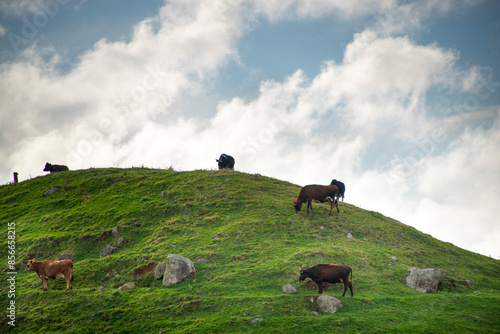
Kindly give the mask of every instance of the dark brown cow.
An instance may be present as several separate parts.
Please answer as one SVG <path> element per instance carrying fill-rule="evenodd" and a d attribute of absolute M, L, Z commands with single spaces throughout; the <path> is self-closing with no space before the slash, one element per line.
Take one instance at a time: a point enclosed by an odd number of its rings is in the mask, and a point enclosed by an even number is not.
<path fill-rule="evenodd" d="M 349 266 L 332 264 L 319 264 L 315 266 L 301 271 L 299 279 L 301 282 L 307 278 L 311 278 L 319 287 L 319 294 L 322 294 L 323 290 L 323 282 L 330 283 L 344 283 L 344 291 L 342 297 L 344 297 L 348 286 L 351 292 L 351 298 L 353 295 L 352 284 L 348 277 L 350 273 L 352 281 L 352 270 Z"/>
<path fill-rule="evenodd" d="M 60 277 L 64 277 L 66 281 L 67 285 L 66 290 L 72 289 L 73 273 L 73 261 L 71 260 L 52 261 L 48 260 L 42 261 L 35 261 L 35 257 L 34 259 L 28 261 L 27 268 L 26 266 L 25 272 L 35 271 L 39 278 L 41 278 L 43 283 L 43 290 L 46 291 L 47 287 L 48 278 L 55 279 Z"/>
<path fill-rule="evenodd" d="M 298 200 L 293 200 L 294 206 L 296 213 L 300 212 L 302 204 L 307 202 L 307 214 L 309 214 L 309 207 L 312 212 L 312 201 L 314 200 L 318 201 L 322 203 L 328 201 L 330 202 L 331 206 L 330 215 L 332 215 L 334 204 L 337 208 L 337 212 L 339 212 L 338 203 L 338 190 L 337 186 L 333 185 L 305 185 L 301 190 L 297 199 Z"/>

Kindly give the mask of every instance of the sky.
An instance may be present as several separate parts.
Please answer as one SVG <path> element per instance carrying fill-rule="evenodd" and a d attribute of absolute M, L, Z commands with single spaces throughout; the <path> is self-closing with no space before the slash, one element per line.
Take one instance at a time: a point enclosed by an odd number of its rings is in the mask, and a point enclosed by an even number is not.
<path fill-rule="evenodd" d="M 496 211 L 500 196 L 500 2 L 493 0 L 376 0 L 209 0 L 142 1 L 124 0 L 7 0 L 0 2 L 0 185 L 12 182 L 14 172 L 18 172 L 20 181 L 42 176 L 45 163 L 64 164 L 72 170 L 105 167 L 173 168 L 179 171 L 217 168 L 216 160 L 222 152 L 234 156 L 236 171 L 265 175 L 298 184 L 329 184 L 334 178 L 346 184 L 345 202 L 382 213 L 443 241 L 500 260 L 500 219 Z M 291 202 L 298 194 L 290 194 L 290 215 L 295 214 Z"/>

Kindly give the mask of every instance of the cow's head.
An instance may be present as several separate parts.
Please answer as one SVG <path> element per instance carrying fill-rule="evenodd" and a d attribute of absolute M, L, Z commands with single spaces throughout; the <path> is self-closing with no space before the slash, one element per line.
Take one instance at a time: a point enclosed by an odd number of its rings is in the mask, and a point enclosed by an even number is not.
<path fill-rule="evenodd" d="M 44 171 L 50 171 L 52 166 L 51 164 L 47 162 L 43 170 Z"/>
<path fill-rule="evenodd" d="M 27 268 L 26 266 L 25 272 L 33 271 L 33 263 L 35 262 L 35 258 L 32 258 L 34 259 L 28 261 Z"/>
<path fill-rule="evenodd" d="M 302 202 L 297 202 L 294 198 L 293 203 L 293 205 L 295 210 L 297 214 L 300 212 L 302 204 Z"/>
<path fill-rule="evenodd" d="M 299 281 L 304 281 L 305 279 L 310 277 L 308 272 L 305 270 L 301 270 L 300 273 Z"/>

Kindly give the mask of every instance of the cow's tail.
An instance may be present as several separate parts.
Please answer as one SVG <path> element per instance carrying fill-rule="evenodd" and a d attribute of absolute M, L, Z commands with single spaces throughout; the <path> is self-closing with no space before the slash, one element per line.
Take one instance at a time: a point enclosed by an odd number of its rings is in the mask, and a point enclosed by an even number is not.
<path fill-rule="evenodd" d="M 350 272 L 351 276 L 351 280 L 350 278 L 351 284 L 353 280 L 352 279 L 353 272 L 352 267 Z"/>
<path fill-rule="evenodd" d="M 70 271 L 71 277 L 70 281 L 72 282 L 74 281 L 73 268 L 73 262 L 71 262 L 71 267 Z"/>

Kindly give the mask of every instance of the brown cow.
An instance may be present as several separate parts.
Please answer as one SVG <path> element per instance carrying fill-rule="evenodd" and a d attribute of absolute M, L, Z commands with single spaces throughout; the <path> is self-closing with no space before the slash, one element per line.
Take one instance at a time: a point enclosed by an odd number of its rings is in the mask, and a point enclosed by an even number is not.
<path fill-rule="evenodd" d="M 322 203 L 328 201 L 330 201 L 331 206 L 330 215 L 332 215 L 334 204 L 337 208 L 337 212 L 339 212 L 338 204 L 338 187 L 334 185 L 305 185 L 301 190 L 297 199 L 298 200 L 293 200 L 294 206 L 296 213 L 299 213 L 301 209 L 303 203 L 307 202 L 307 214 L 309 214 L 309 209 L 310 207 L 312 212 L 312 201 L 314 200 L 318 201 Z"/>
<path fill-rule="evenodd" d="M 344 291 L 342 297 L 344 297 L 348 286 L 351 292 L 351 298 L 353 295 L 352 284 L 349 280 L 349 273 L 352 281 L 352 270 L 349 266 L 332 264 L 319 264 L 315 266 L 307 269 L 301 270 L 299 280 L 302 281 L 307 278 L 311 278 L 319 287 L 319 294 L 322 294 L 323 288 L 322 282 L 331 283 L 344 283 Z"/>
<path fill-rule="evenodd" d="M 73 261 L 71 260 L 52 261 L 48 260 L 42 261 L 35 261 L 35 257 L 34 259 L 28 261 L 27 268 L 26 266 L 25 272 L 35 271 L 38 277 L 42 279 L 43 285 L 43 291 L 47 291 L 47 286 L 48 278 L 55 279 L 60 277 L 64 277 L 66 281 L 67 285 L 66 290 L 72 289 L 73 273 Z"/>

